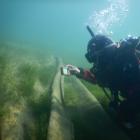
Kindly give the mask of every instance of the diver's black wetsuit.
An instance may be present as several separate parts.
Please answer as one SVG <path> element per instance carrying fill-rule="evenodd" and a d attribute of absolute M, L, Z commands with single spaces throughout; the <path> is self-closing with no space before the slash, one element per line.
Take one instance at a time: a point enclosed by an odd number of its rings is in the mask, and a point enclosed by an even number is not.
<path fill-rule="evenodd" d="M 131 56 L 131 52 L 120 53 L 120 49 L 114 47 L 112 48 L 107 49 L 99 56 L 98 60 L 99 62 L 94 64 L 92 68 L 89 70 L 85 70 L 81 68 L 79 68 L 80 70 L 80 74 L 76 74 L 76 76 L 92 83 L 100 85 L 100 86 L 109 88 L 109 89 L 117 91 L 124 99 L 120 104 L 118 110 L 120 118 L 123 120 L 129 121 L 134 119 L 136 113 L 140 112 L 140 62 L 133 52 Z M 123 52 L 122 49 L 121 52 Z"/>

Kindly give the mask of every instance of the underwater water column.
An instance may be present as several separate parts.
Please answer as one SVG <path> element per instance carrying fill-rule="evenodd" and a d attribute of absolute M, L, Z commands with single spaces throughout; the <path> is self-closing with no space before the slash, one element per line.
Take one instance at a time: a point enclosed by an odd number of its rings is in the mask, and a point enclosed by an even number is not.
<path fill-rule="evenodd" d="M 90 26 L 98 33 L 101 33 L 109 35 L 113 34 L 113 31 L 110 29 L 115 25 L 121 25 L 121 24 L 127 16 L 129 8 L 128 0 L 108 0 L 108 4 L 105 8 L 98 11 L 94 11 L 89 17 L 87 23 Z"/>

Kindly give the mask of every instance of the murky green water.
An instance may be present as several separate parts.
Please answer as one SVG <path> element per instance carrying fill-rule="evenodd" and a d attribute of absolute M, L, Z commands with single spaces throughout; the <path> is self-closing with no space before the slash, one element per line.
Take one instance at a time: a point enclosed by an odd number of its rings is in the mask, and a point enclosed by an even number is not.
<path fill-rule="evenodd" d="M 47 48 L 51 50 L 53 54 L 58 55 L 64 58 L 68 62 L 83 65 L 83 64 L 87 65 L 87 62 L 84 57 L 85 52 L 87 43 L 90 38 L 90 36 L 87 31 L 85 25 L 88 23 L 97 34 L 100 31 L 104 33 L 113 33 L 109 35 L 117 41 L 125 37 L 129 34 L 135 35 L 139 35 L 139 22 L 140 24 L 139 15 L 139 1 L 137 0 L 129 1 L 131 0 L 86 0 L 88 1 L 80 0 L 75 1 L 63 0 L 46 0 L 48 1 L 43 0 L 39 1 L 39 0 L 20 1 L 16 0 L 11 1 L 7 0 L 5 1 L 1 1 L 1 35 L 1 40 L 4 41 L 16 42 L 25 43 L 31 43 L 35 47 L 42 49 Z"/>
<path fill-rule="evenodd" d="M 111 37 L 115 42 L 130 35 L 138 36 L 140 35 L 139 24 L 140 26 L 139 11 L 140 0 L 75 0 L 19 0 L 2 0 L 0 3 L 0 137 L 7 138 L 11 137 L 19 139 L 28 139 L 36 139 L 40 138 L 42 140 L 46 138 L 46 134 L 44 134 L 47 130 L 46 126 L 42 125 L 48 123 L 47 121 L 49 114 L 48 100 L 49 88 L 55 73 L 56 66 L 55 59 L 56 56 L 61 57 L 65 63 L 68 63 L 83 67 L 92 67 L 85 58 L 86 48 L 88 42 L 91 37 L 86 28 L 86 24 L 91 27 L 95 34 L 102 33 Z M 14 130 L 10 131 L 12 127 Z"/>

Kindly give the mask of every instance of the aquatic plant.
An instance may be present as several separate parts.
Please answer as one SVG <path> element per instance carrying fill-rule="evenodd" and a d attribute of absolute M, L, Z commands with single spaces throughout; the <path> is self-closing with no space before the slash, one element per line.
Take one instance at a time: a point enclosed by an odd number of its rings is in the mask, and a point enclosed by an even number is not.
<path fill-rule="evenodd" d="M 0 132 L 2 139 L 6 139 L 10 138 L 11 140 L 26 139 L 45 139 L 47 132 L 47 126 L 49 114 L 49 100 L 48 100 L 50 93 L 50 86 L 54 76 L 56 67 L 55 59 L 47 53 L 45 53 L 33 48 L 22 47 L 18 44 L 14 45 L 14 44 L 7 43 L 0 46 L 0 104 L 1 102 L 0 111 Z"/>

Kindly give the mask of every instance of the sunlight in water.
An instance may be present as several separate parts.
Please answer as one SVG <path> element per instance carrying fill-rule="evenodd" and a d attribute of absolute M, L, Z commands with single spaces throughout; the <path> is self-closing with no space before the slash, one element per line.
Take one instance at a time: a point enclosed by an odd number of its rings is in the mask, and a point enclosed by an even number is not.
<path fill-rule="evenodd" d="M 126 18 L 128 11 L 128 0 L 108 0 L 109 4 L 106 8 L 99 11 L 94 11 L 94 12 L 89 18 L 87 23 L 90 27 L 94 28 L 94 31 L 95 29 L 96 33 L 99 33 L 107 34 L 109 35 L 114 33 L 111 31 L 111 27 L 116 24 L 121 25 L 122 21 Z"/>

